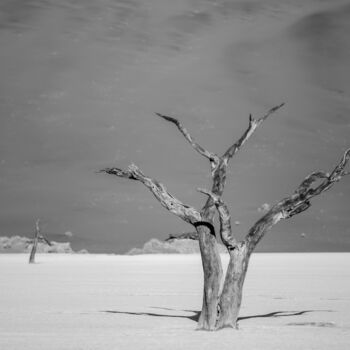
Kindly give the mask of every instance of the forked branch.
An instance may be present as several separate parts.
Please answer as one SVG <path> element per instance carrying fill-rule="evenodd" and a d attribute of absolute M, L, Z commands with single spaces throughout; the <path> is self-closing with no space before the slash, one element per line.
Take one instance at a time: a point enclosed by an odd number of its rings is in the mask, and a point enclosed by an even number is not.
<path fill-rule="evenodd" d="M 285 102 L 272 108 L 262 117 L 258 119 L 254 119 L 251 114 L 249 117 L 249 126 L 240 138 L 239 140 L 229 147 L 222 157 L 220 157 L 214 153 L 208 151 L 198 144 L 187 130 L 181 123 L 178 119 L 158 113 L 154 113 L 163 119 L 176 125 L 179 130 L 185 138 L 192 146 L 198 153 L 210 160 L 211 164 L 212 171 L 212 175 L 214 178 L 216 170 L 225 168 L 225 173 L 228 162 L 237 152 L 242 146 L 250 137 L 254 133 L 258 126 L 272 114 L 284 106 Z"/>

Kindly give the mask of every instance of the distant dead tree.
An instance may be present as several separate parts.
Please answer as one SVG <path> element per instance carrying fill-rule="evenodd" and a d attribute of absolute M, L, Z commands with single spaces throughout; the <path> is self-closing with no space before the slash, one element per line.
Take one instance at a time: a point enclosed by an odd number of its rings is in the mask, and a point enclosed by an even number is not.
<path fill-rule="evenodd" d="M 285 104 L 281 104 L 269 110 L 265 115 L 258 119 L 249 116 L 249 124 L 243 135 L 220 156 L 205 149 L 199 145 L 181 123 L 175 118 L 156 113 L 161 118 L 175 125 L 185 138 L 198 153 L 210 161 L 212 184 L 211 190 L 197 189 L 202 193 L 206 195 L 207 199 L 202 209 L 198 210 L 191 206 L 186 205 L 169 193 L 164 185 L 156 180 L 145 175 L 135 164 L 131 164 L 126 170 L 114 167 L 101 170 L 101 172 L 141 182 L 150 190 L 162 206 L 186 222 L 194 226 L 198 234 L 204 277 L 204 284 L 202 308 L 198 323 L 198 329 L 209 330 L 216 330 L 226 327 L 238 328 L 237 321 L 242 298 L 242 290 L 250 257 L 259 242 L 270 228 L 283 219 L 288 219 L 308 209 L 311 205 L 311 200 L 329 189 L 344 176 L 350 174 L 345 169 L 350 157 L 350 149 L 346 150 L 341 160 L 331 172 L 316 171 L 308 175 L 291 195 L 281 200 L 271 207 L 250 229 L 243 240 L 239 241 L 232 231 L 229 209 L 221 198 L 226 182 L 227 168 L 231 159 L 236 154 L 255 131 L 269 116 L 280 109 Z M 228 251 L 230 258 L 225 278 L 223 280 L 223 272 L 221 260 L 219 254 L 213 221 L 216 212 L 219 212 L 221 239 Z"/>
<path fill-rule="evenodd" d="M 39 218 L 36 222 L 36 225 L 34 237 L 31 241 L 32 245 L 32 248 L 30 253 L 29 264 L 34 263 L 35 263 L 35 256 L 37 248 L 38 242 L 42 242 L 50 246 L 52 245 L 50 241 L 48 240 L 41 234 L 40 229 L 40 220 Z"/>

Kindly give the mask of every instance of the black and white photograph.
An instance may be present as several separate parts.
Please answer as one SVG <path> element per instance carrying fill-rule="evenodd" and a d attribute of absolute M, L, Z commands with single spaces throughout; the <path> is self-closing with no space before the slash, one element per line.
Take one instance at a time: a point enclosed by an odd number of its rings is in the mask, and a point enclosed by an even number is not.
<path fill-rule="evenodd" d="M 0 350 L 235 350 L 348 350 L 350 341 L 350 0 L 0 0 Z"/>

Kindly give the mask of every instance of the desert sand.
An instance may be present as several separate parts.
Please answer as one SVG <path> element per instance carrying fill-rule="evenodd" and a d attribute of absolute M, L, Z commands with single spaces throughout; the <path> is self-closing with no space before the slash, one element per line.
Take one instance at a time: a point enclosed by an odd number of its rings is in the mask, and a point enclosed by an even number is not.
<path fill-rule="evenodd" d="M 94 349 L 269 349 L 348 349 L 350 342 L 350 253 L 279 254 L 253 254 L 246 281 L 239 330 L 226 329 L 213 333 L 196 330 L 195 319 L 201 306 L 202 288 L 202 269 L 199 255 L 145 255 L 139 256 L 38 254 L 34 265 L 28 265 L 28 254 L 0 254 L 0 349 L 12 350 L 27 349 L 63 350 Z M 223 262 L 227 264 L 227 255 L 223 255 Z"/>

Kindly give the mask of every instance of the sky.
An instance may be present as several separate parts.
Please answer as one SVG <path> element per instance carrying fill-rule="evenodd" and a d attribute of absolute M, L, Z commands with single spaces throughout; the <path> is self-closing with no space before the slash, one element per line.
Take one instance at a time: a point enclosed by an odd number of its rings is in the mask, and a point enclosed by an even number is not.
<path fill-rule="evenodd" d="M 247 128 L 249 113 L 258 118 L 273 106 L 285 102 L 285 107 L 266 121 L 232 161 L 224 197 L 230 209 L 238 237 L 242 237 L 262 214 L 258 209 L 265 203 L 272 204 L 292 193 L 308 173 L 317 170 L 331 170 L 350 145 L 350 41 L 350 1 L 331 0 L 176 0 L 2 0 L 0 7 L 0 236 L 32 235 L 37 217 L 41 219 L 43 232 L 51 239 L 70 241 L 74 249 L 85 249 L 98 253 L 122 253 L 153 238 L 165 239 L 170 234 L 192 231 L 192 227 L 166 211 L 141 184 L 96 172 L 102 168 L 115 166 L 123 168 L 134 162 L 147 174 L 165 184 L 171 193 L 185 203 L 200 209 L 205 199 L 195 188 L 210 186 L 209 164 L 188 145 L 175 127 L 157 117 L 155 111 L 177 117 L 204 148 L 221 155 Z M 330 191 L 317 198 L 309 210 L 275 226 L 260 243 L 259 251 L 350 251 L 350 180 L 346 178 Z"/>

